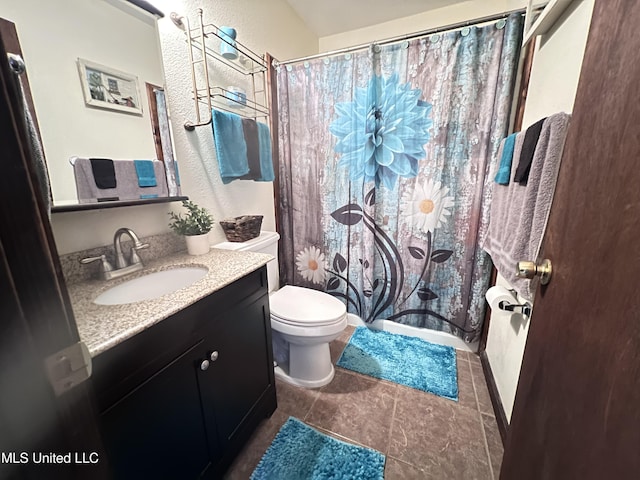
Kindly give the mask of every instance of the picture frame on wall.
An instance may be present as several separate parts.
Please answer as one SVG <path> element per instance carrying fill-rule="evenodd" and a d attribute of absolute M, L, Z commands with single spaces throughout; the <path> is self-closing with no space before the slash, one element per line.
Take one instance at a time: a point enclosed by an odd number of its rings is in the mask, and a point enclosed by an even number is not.
<path fill-rule="evenodd" d="M 139 115 L 143 113 L 138 77 L 121 71 L 80 58 L 78 58 L 77 63 L 86 106 L 112 110 Z"/>

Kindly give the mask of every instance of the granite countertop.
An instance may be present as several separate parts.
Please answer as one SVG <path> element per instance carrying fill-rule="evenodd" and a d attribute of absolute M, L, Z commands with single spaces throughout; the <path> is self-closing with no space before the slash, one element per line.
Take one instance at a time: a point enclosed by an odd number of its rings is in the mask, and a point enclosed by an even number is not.
<path fill-rule="evenodd" d="M 191 256 L 185 253 L 173 255 L 146 262 L 144 270 L 110 281 L 92 280 L 70 285 L 68 288 L 77 325 L 81 339 L 87 346 L 92 358 L 179 311 L 264 265 L 274 258 L 269 254 L 212 249 L 207 255 Z M 208 273 L 202 278 L 189 286 L 155 299 L 121 305 L 104 306 L 92 302 L 102 292 L 116 285 L 152 272 L 171 269 L 183 266 L 208 268 Z"/>

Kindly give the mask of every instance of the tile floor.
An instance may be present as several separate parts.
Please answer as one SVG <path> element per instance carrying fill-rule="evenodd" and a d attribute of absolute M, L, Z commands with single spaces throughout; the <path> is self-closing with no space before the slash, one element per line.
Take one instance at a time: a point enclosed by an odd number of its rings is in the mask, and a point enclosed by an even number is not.
<path fill-rule="evenodd" d="M 476 355 L 458 351 L 459 403 L 410 388 L 338 368 L 334 380 L 324 388 L 312 390 L 299 388 L 277 381 L 278 407 L 271 418 L 264 420 L 224 477 L 229 480 L 248 479 L 278 431 L 289 416 L 293 416 L 322 432 L 342 440 L 376 449 L 386 455 L 385 480 L 447 479 L 498 479 L 502 455 L 502 446 L 480 361 Z M 332 358 L 336 362 L 353 332 L 353 327 L 348 327 L 342 335 L 330 345 Z"/>

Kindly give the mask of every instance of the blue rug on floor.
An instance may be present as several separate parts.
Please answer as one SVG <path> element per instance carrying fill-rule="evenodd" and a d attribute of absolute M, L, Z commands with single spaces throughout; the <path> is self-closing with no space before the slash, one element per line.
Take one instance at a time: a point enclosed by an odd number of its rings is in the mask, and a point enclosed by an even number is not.
<path fill-rule="evenodd" d="M 330 480 L 365 479 L 370 480 L 383 479 L 385 456 L 378 451 L 346 443 L 323 434 L 308 426 L 296 418 L 290 417 L 280 430 L 251 476 L 251 480 Z"/>
<path fill-rule="evenodd" d="M 363 374 L 397 383 L 457 401 L 458 395 L 456 352 L 454 348 L 431 343 L 419 338 L 370 329 L 366 327 L 357 327 L 337 363 L 340 367 L 358 372 Z"/>

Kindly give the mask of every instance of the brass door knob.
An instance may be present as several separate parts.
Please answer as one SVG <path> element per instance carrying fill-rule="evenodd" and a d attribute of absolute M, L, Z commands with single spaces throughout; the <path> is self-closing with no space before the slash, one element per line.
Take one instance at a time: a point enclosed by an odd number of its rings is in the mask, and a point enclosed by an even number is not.
<path fill-rule="evenodd" d="M 540 280 L 540 284 L 545 285 L 549 283 L 552 272 L 551 260 L 545 259 L 540 264 L 530 261 L 521 261 L 517 263 L 516 270 L 516 275 L 520 278 L 532 279 L 536 276 L 538 276 Z"/>

